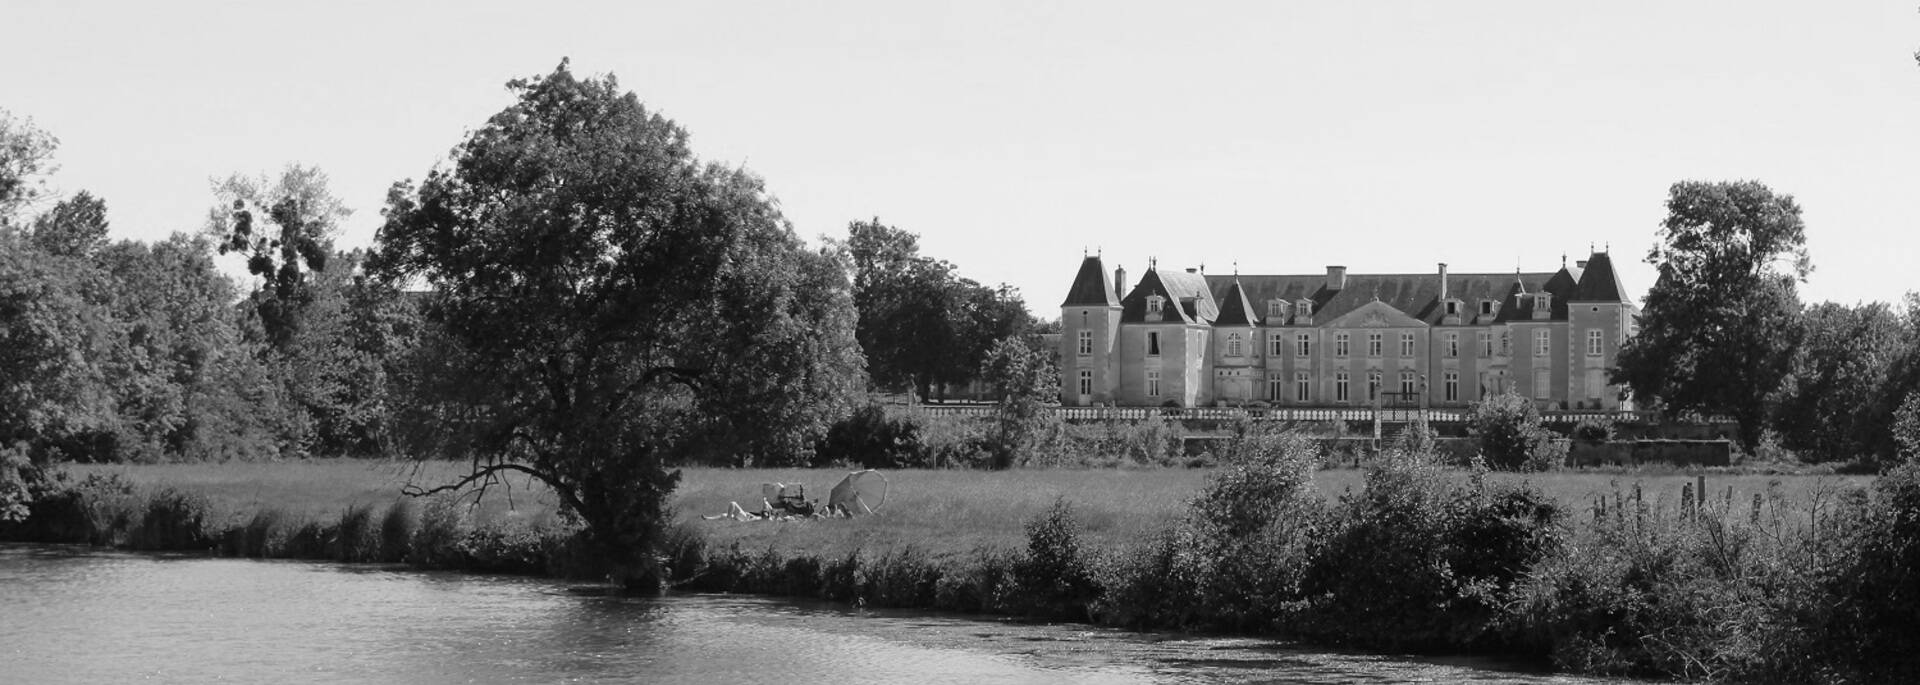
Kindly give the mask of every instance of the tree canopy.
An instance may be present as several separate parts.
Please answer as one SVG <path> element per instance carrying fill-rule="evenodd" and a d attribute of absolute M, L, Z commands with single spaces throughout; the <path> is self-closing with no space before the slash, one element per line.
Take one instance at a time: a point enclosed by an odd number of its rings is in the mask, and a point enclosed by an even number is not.
<path fill-rule="evenodd" d="M 1769 401 L 1793 367 L 1794 351 L 1802 334 L 1796 285 L 1811 269 L 1799 207 L 1789 195 L 1777 195 L 1757 181 L 1717 182 L 1685 181 L 1672 185 L 1659 241 L 1647 258 L 1659 271 L 1639 319 L 1639 333 L 1627 342 L 1619 357 L 1614 381 L 1626 383 L 1639 398 L 1654 400 L 1670 412 L 1725 413 L 1738 423 L 1742 445 L 1750 451 L 1757 445 L 1769 411 Z"/>
<path fill-rule="evenodd" d="M 550 485 L 618 579 L 636 590 L 658 586 L 655 553 L 678 460 L 703 459 L 736 463 L 800 463 L 831 421 L 847 411 L 863 380 L 844 261 L 839 252 L 809 250 L 797 238 L 758 179 L 744 170 L 698 161 L 682 128 L 619 89 L 613 77 L 576 79 L 565 62 L 548 75 L 509 82 L 516 101 L 475 130 L 455 149 L 450 167 L 433 171 L 417 187 L 402 182 L 391 191 L 371 270 L 391 283 L 419 279 L 432 288 L 424 314 L 434 331 L 420 349 L 447 373 L 419 370 L 398 436 L 419 455 L 455 455 L 472 460 L 470 475 L 437 489 L 485 483 L 503 473 L 523 473 Z"/>
<path fill-rule="evenodd" d="M 850 223 L 848 246 L 854 266 L 854 300 L 859 313 L 857 335 L 875 384 L 890 390 L 911 389 L 926 401 L 934 384 L 957 384 L 975 380 L 995 343 L 1030 329 L 1031 321 L 1019 296 L 1009 288 L 989 288 L 957 275 L 952 264 L 919 254 L 918 236 L 875 220 Z"/>

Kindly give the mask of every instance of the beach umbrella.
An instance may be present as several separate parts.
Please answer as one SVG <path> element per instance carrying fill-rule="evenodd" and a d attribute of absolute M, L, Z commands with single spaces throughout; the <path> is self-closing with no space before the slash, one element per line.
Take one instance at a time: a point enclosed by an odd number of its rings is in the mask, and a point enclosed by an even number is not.
<path fill-rule="evenodd" d="M 843 510 L 852 515 L 858 515 L 875 513 L 884 505 L 889 487 L 887 479 L 880 472 L 870 469 L 851 472 L 830 490 L 828 511 Z"/>

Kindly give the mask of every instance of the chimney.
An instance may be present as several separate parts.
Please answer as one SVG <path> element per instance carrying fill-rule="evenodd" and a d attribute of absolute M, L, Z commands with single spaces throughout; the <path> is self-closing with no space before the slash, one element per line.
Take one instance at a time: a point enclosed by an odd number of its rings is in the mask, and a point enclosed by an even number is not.
<path fill-rule="evenodd" d="M 1448 265 L 1443 262 L 1438 264 L 1439 288 L 1439 300 L 1447 300 L 1449 296 L 1448 277 Z"/>
<path fill-rule="evenodd" d="M 1114 272 L 1114 288 L 1116 298 L 1124 299 L 1126 292 L 1126 272 L 1123 266 L 1117 265 Z"/>
<path fill-rule="evenodd" d="M 1198 273 L 1199 269 L 1194 267 L 1190 267 L 1186 269 L 1186 273 L 1193 274 Z"/>
<path fill-rule="evenodd" d="M 1576 268 L 1582 269 L 1586 268 L 1588 264 L 1588 260 L 1576 260 Z"/>
<path fill-rule="evenodd" d="M 1346 266 L 1330 265 L 1326 267 L 1327 271 L 1327 282 L 1325 287 L 1330 290 L 1343 290 L 1346 284 Z"/>

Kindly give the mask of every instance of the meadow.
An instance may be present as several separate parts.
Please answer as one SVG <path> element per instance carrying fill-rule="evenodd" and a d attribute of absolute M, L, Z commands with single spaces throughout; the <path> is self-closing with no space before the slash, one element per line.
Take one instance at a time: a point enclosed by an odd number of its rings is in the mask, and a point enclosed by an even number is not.
<path fill-rule="evenodd" d="M 1044 515 L 1058 498 L 1070 505 L 1089 548 L 1115 550 L 1165 529 L 1181 516 L 1217 469 L 1143 468 L 1121 469 L 914 470 L 885 471 L 890 490 L 880 515 L 855 519 L 748 522 L 701 520 L 700 516 L 724 513 L 732 501 L 751 511 L 760 508 L 762 483 L 804 483 L 809 496 L 824 501 L 830 488 L 848 472 L 841 469 L 730 469 L 685 468 L 671 506 L 680 520 L 696 529 L 714 546 L 833 556 L 857 550 L 881 551 L 909 548 L 936 558 L 973 554 L 982 548 L 1013 549 L 1025 544 L 1027 523 Z M 288 462 L 72 465 L 73 475 L 117 474 L 146 489 L 174 488 L 205 497 L 217 517 L 242 518 L 272 507 L 298 518 L 327 520 L 352 507 L 386 507 L 401 499 L 403 486 L 448 483 L 465 468 L 459 463 L 362 460 L 316 460 Z M 1563 471 L 1537 474 L 1488 473 L 1489 481 L 1527 481 L 1575 512 L 1574 523 L 1593 508 L 1596 498 L 1628 502 L 1637 487 L 1648 508 L 1670 510 L 1679 507 L 1682 487 L 1696 481 L 1693 474 L 1665 470 L 1642 472 Z M 1744 513 L 1757 493 L 1771 506 L 1803 507 L 1845 489 L 1866 486 L 1871 476 L 1713 474 L 1706 474 L 1708 503 Z M 511 476 L 482 493 L 469 492 L 460 499 L 476 524 L 508 523 L 538 526 L 556 523 L 555 500 L 542 484 Z M 1363 472 L 1355 468 L 1316 471 L 1312 488 L 1325 498 L 1336 499 L 1363 489 Z"/>

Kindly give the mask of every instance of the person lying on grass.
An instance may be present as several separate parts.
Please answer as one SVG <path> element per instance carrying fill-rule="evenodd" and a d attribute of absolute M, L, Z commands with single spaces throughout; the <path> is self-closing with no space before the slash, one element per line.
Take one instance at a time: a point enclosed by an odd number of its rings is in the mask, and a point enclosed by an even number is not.
<path fill-rule="evenodd" d="M 763 506 L 759 512 L 747 512 L 736 502 L 730 502 L 728 512 L 709 516 L 702 516 L 703 520 L 711 520 L 730 519 L 738 521 L 787 520 L 806 518 L 822 518 L 826 516 L 817 510 L 817 500 L 809 501 L 783 501 L 780 506 L 772 505 L 763 499 Z"/>

